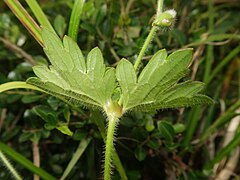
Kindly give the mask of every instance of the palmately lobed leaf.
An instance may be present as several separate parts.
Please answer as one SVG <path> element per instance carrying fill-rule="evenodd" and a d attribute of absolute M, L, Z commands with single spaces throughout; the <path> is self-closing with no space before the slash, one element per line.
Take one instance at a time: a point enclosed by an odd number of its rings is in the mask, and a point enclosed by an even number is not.
<path fill-rule="evenodd" d="M 198 105 L 203 104 L 209 104 L 213 102 L 209 97 L 197 94 L 204 88 L 204 84 L 199 82 L 189 81 L 183 83 L 177 84 L 179 80 L 183 78 L 189 71 L 189 67 L 191 63 L 192 59 L 192 49 L 182 49 L 184 50 L 179 50 L 173 53 L 168 56 L 166 50 L 160 50 L 151 58 L 149 62 L 142 71 L 137 79 L 132 77 L 136 77 L 136 72 L 135 72 L 132 64 L 126 60 L 121 60 L 116 70 L 116 76 L 121 88 L 122 92 L 124 96 L 123 101 L 123 107 L 124 111 L 133 110 L 148 111 L 157 110 L 163 108 L 174 108 L 181 107 Z M 131 75 L 132 76 L 127 76 L 129 70 Z"/>
<path fill-rule="evenodd" d="M 44 45 L 44 50 L 49 59 L 51 63 L 50 67 L 44 66 L 37 66 L 33 67 L 34 72 L 38 78 L 31 78 L 27 80 L 28 83 L 36 86 L 46 91 L 50 94 L 85 106 L 96 107 L 102 108 L 108 101 L 111 101 L 111 97 L 115 88 L 116 84 L 115 72 L 114 68 L 106 68 L 104 62 L 102 54 L 99 48 L 95 48 L 90 51 L 88 55 L 86 61 L 83 55 L 77 44 L 70 38 L 64 35 L 63 42 L 61 40 L 56 34 L 45 28 L 42 28 L 42 34 Z"/>
<path fill-rule="evenodd" d="M 150 111 L 165 108 L 173 108 L 213 103 L 212 99 L 206 96 L 199 94 L 204 87 L 203 83 L 192 81 L 178 83 L 178 81 L 188 74 L 192 58 L 192 49 L 185 49 L 176 51 L 168 56 L 165 49 L 158 51 L 150 60 L 140 73 L 138 78 L 132 63 L 125 59 L 120 61 L 116 69 L 105 66 L 103 57 L 101 51 L 97 48 L 92 49 L 87 56 L 86 61 L 78 45 L 70 37 L 64 36 L 63 41 L 54 33 L 43 27 L 42 32 L 44 46 L 44 50 L 51 63 L 51 66 L 34 66 L 33 69 L 37 77 L 29 78 L 27 82 L 40 88 L 52 95 L 84 106 L 102 108 L 107 112 L 107 107 L 112 101 L 112 97 L 115 90 L 120 87 L 121 92 L 121 99 L 119 102 L 123 113 L 130 110 Z M 116 78 L 120 86 L 116 88 Z"/>

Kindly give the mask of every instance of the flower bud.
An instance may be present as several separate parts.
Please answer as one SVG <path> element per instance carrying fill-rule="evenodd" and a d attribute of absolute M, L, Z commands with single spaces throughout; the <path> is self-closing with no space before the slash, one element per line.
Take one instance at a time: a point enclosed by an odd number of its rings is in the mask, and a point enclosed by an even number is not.
<path fill-rule="evenodd" d="M 176 15 L 176 11 L 172 9 L 173 10 L 168 10 L 162 13 L 157 17 L 156 18 L 154 22 L 153 21 L 153 26 L 169 27 L 172 27 L 170 26 L 174 25 Z"/>

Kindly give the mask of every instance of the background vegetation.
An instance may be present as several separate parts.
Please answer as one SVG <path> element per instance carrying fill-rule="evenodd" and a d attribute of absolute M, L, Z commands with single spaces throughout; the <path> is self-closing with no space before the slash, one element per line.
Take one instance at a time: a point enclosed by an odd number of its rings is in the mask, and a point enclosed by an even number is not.
<path fill-rule="evenodd" d="M 115 142 L 118 154 L 129 179 L 204 179 L 211 177 L 218 179 L 238 179 L 240 172 L 239 149 L 240 137 L 239 119 L 240 107 L 240 50 L 239 17 L 240 5 L 239 1 L 229 0 L 189 1 L 165 0 L 165 9 L 174 8 L 177 12 L 177 19 L 174 27 L 163 32 L 158 32 L 144 57 L 145 64 L 158 49 L 166 48 L 169 53 L 177 49 L 187 47 L 193 47 L 195 52 L 193 57 L 192 70 L 187 79 L 201 80 L 206 83 L 206 94 L 215 99 L 215 104 L 209 106 L 175 110 L 171 109 L 152 113 L 130 113 L 122 118 L 118 131 L 118 136 Z M 103 156 L 102 151 L 104 144 L 101 134 L 104 128 L 104 118 L 101 113 L 79 108 L 74 109 L 67 104 L 53 97 L 35 91 L 18 89 L 0 93 L 0 141 L 34 162 L 39 162 L 36 158 L 40 156 L 41 168 L 56 177 L 61 177 L 78 146 L 80 142 L 86 142 L 86 148 L 77 163 L 70 172 L 69 179 L 96 179 L 101 177 Z M 83 8 L 77 42 L 85 55 L 94 47 L 98 46 L 102 51 L 107 64 L 114 67 L 123 56 L 133 63 L 150 29 L 156 7 L 156 0 L 87 0 Z M 31 66 L 48 62 L 43 52 L 42 48 L 18 20 L 2 0 L 0 6 L 0 84 L 12 81 L 24 81 L 29 77 L 34 76 Z M 40 5 L 60 37 L 67 33 L 73 2 L 69 0 L 38 0 Z M 25 179 L 32 179 L 31 172 L 20 164 L 12 160 L 14 166 Z M 0 179 L 11 179 L 11 175 L 0 161 Z M 73 133 L 72 137 L 62 133 L 57 128 L 59 124 L 67 125 Z M 32 14 L 25 1 L 21 1 L 24 7 Z M 113 179 L 120 179 L 119 174 L 115 172 Z"/>

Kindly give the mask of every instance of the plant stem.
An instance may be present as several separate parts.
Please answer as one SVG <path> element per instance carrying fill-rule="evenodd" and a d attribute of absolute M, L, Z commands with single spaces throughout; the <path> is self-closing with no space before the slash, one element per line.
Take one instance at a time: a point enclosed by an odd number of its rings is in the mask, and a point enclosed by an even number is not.
<path fill-rule="evenodd" d="M 7 168 L 9 170 L 16 180 L 22 180 L 21 176 L 19 175 L 17 171 L 16 171 L 12 165 L 6 157 L 2 152 L 0 149 L 0 160 L 2 160 L 2 161 Z"/>
<path fill-rule="evenodd" d="M 139 65 L 140 64 L 145 52 L 152 40 L 158 28 L 158 26 L 154 25 L 153 25 L 151 29 L 149 34 L 148 35 L 147 39 L 146 39 L 140 52 L 134 65 L 135 72 L 138 69 Z M 159 17 L 161 14 L 163 10 L 163 4 L 164 0 L 158 0 L 156 15 L 156 17 Z M 121 95 L 119 100 L 118 103 L 121 106 L 123 102 L 123 96 Z"/>
<path fill-rule="evenodd" d="M 135 65 L 134 63 L 134 68 L 136 71 L 142 59 L 145 52 L 153 38 L 155 33 L 157 29 L 157 27 L 155 26 L 153 26 L 146 40 L 145 41 L 143 46 L 138 56 Z"/>
<path fill-rule="evenodd" d="M 158 0 L 157 9 L 156 15 L 157 17 L 162 13 L 163 9 L 163 4 L 164 0 Z"/>
<path fill-rule="evenodd" d="M 104 143 L 106 143 L 106 139 L 105 126 L 104 124 L 105 118 L 103 118 L 102 114 L 98 111 L 93 111 L 92 114 L 94 118 L 93 117 L 94 122 L 97 126 L 99 130 L 104 141 Z M 115 165 L 117 171 L 118 171 L 121 178 L 121 180 L 126 180 L 128 179 L 125 171 L 118 155 L 116 151 L 113 151 L 113 156 L 112 154 L 113 162 Z"/>
<path fill-rule="evenodd" d="M 154 36 L 156 31 L 159 28 L 156 26 L 152 26 L 151 30 L 146 40 L 145 41 L 141 50 L 134 65 L 134 69 L 137 70 L 138 67 L 141 62 L 142 59 L 145 52 L 152 40 Z M 163 4 L 164 0 L 158 0 L 157 8 L 156 17 L 159 17 L 161 14 L 163 10 Z"/>
<path fill-rule="evenodd" d="M 111 167 L 112 155 L 114 147 L 113 148 L 114 137 L 114 133 L 117 125 L 118 119 L 118 118 L 112 115 L 110 116 L 108 116 L 108 127 L 107 131 L 106 146 L 105 153 L 104 170 L 104 180 L 110 180 L 111 178 Z"/>
<path fill-rule="evenodd" d="M 38 90 L 36 91 L 44 92 L 44 91 L 34 86 L 30 85 L 25 82 L 17 81 L 13 81 L 15 82 L 8 82 L 0 85 L 0 93 L 2 93 L 2 92 L 14 89 L 21 89 L 19 88 L 27 89 Z"/>

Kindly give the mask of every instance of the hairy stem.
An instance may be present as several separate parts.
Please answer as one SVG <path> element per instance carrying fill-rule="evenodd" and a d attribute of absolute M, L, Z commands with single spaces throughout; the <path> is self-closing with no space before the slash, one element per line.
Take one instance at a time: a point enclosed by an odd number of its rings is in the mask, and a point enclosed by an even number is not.
<path fill-rule="evenodd" d="M 158 0 L 157 9 L 156 15 L 157 17 L 162 13 L 163 9 L 163 4 L 164 0 Z"/>
<path fill-rule="evenodd" d="M 106 139 L 105 124 L 104 126 L 105 117 L 104 119 L 102 115 L 101 115 L 99 111 L 93 111 L 92 114 L 94 118 L 93 117 L 94 122 L 97 126 L 99 130 L 104 141 L 104 143 L 106 143 Z M 126 180 L 128 179 L 125 171 L 122 164 L 120 159 L 116 151 L 113 151 L 112 157 L 114 165 L 115 165 L 116 169 L 118 172 L 121 178 L 121 180 Z"/>
<path fill-rule="evenodd" d="M 154 36 L 156 31 L 158 30 L 158 26 L 154 25 L 153 24 L 149 34 L 148 35 L 138 56 L 136 61 L 134 65 L 134 69 L 137 70 L 148 47 L 152 40 Z M 156 18 L 160 16 L 161 16 L 163 9 L 163 4 L 164 0 L 158 0 L 156 15 Z M 122 105 L 123 101 L 123 96 L 122 94 L 118 102 L 120 106 Z"/>
<path fill-rule="evenodd" d="M 139 65 L 140 64 L 145 52 L 152 40 L 154 36 L 156 31 L 158 28 L 157 26 L 153 25 L 151 30 L 147 38 L 144 43 L 142 48 L 138 56 L 135 65 L 134 63 L 134 68 L 136 71 Z M 163 1 L 165 0 L 158 0 L 158 5 L 157 3 L 158 7 L 157 8 L 156 17 L 159 17 L 161 14 L 163 10 Z"/>
<path fill-rule="evenodd" d="M 153 26 L 147 38 L 144 43 L 142 48 L 138 56 L 135 65 L 134 63 L 134 68 L 136 71 L 138 67 L 141 62 L 142 59 L 144 55 L 146 50 L 151 42 L 157 29 L 157 27 L 155 26 Z"/>
<path fill-rule="evenodd" d="M 111 168 L 112 154 L 114 150 L 113 141 L 114 143 L 114 133 L 117 125 L 118 119 L 117 117 L 113 116 L 108 116 L 108 126 L 107 131 L 106 146 L 105 153 L 104 170 L 104 180 L 110 180 L 111 178 Z"/>
<path fill-rule="evenodd" d="M 16 180 L 22 180 L 21 176 L 19 175 L 17 171 L 16 171 L 12 165 L 6 157 L 2 152 L 0 149 L 0 159 L 4 164 L 6 167 L 11 173 Z"/>

